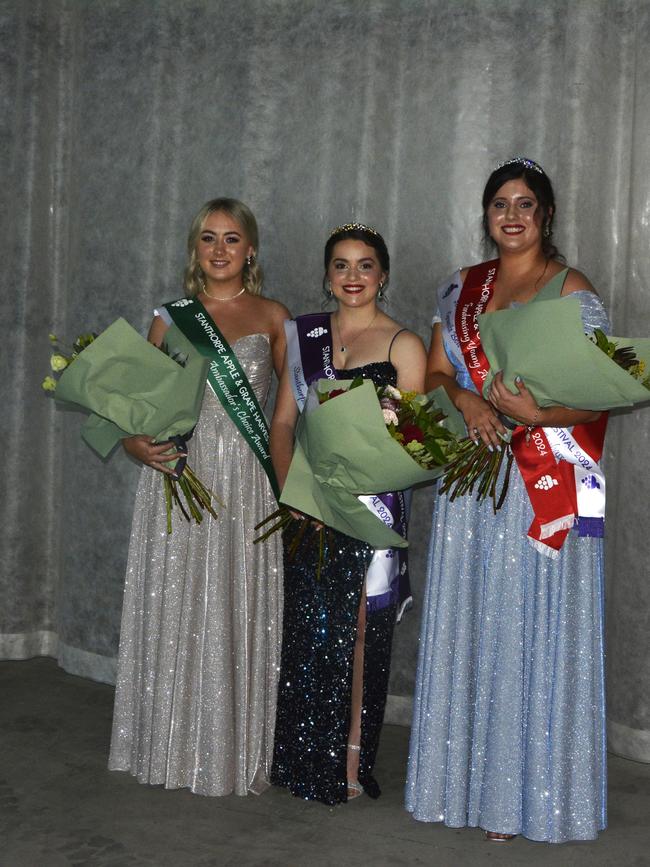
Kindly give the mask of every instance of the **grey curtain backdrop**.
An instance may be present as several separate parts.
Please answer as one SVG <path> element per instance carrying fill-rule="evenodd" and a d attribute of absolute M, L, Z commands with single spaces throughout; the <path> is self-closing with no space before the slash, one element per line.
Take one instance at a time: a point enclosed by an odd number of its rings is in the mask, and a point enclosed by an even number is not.
<path fill-rule="evenodd" d="M 268 294 L 285 302 L 295 314 L 319 308 L 322 246 L 330 227 L 356 218 L 374 225 L 386 236 L 392 257 L 390 313 L 428 339 L 435 285 L 460 264 L 470 264 L 483 256 L 479 229 L 481 188 L 494 163 L 518 153 L 540 161 L 554 181 L 558 199 L 557 242 L 570 263 L 586 272 L 605 299 L 618 334 L 650 334 L 648 307 L 650 270 L 650 17 L 647 3 L 630 0 L 328 0 L 30 0 L 1 0 L 0 5 L 2 179 L 2 410 L 4 494 L 1 499 L 0 657 L 18 659 L 41 654 L 54 656 L 70 672 L 111 682 L 114 672 L 130 516 L 138 469 L 119 451 L 104 464 L 79 441 L 80 416 L 58 410 L 39 390 L 48 365 L 48 331 L 70 337 L 88 329 L 102 329 L 121 314 L 144 333 L 155 304 L 179 296 L 188 221 L 205 200 L 219 194 L 246 200 L 259 219 Z M 607 513 L 609 730 L 613 750 L 650 762 L 650 643 L 648 563 L 650 556 L 650 413 L 648 409 L 613 417 L 607 443 L 608 509 Z M 415 496 L 411 535 L 415 608 L 397 632 L 388 719 L 408 724 L 432 494 L 424 490 Z"/>

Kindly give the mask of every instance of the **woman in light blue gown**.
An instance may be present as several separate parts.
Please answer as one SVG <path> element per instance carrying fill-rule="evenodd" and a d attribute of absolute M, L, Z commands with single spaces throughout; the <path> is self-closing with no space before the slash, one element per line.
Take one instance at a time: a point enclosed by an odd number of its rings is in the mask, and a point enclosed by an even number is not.
<path fill-rule="evenodd" d="M 577 519 L 575 529 L 561 529 L 551 539 L 541 540 L 531 533 L 534 514 L 521 472 L 514 462 L 506 502 L 495 516 L 490 501 L 479 503 L 469 495 L 450 502 L 445 495 L 435 499 L 416 687 L 405 805 L 417 820 L 483 828 L 490 840 L 507 840 L 518 833 L 534 840 L 553 842 L 592 839 L 606 826 L 606 766 L 603 659 L 603 575 L 602 518 Z M 536 433 L 546 427 L 605 429 L 600 414 L 558 406 L 539 408 L 521 380 L 517 396 L 506 390 L 498 376 L 487 401 L 479 396 L 475 369 L 481 369 L 480 349 L 462 353 L 477 313 L 556 296 L 572 295 L 580 301 L 585 332 L 608 327 L 604 306 L 583 274 L 563 266 L 550 239 L 555 205 L 551 184 L 541 167 L 520 157 L 498 167 L 489 178 L 483 197 L 484 227 L 498 249 L 499 259 L 457 273 L 439 289 L 426 388 L 443 385 L 464 417 L 471 436 L 497 448 L 503 428 L 500 412 Z"/>

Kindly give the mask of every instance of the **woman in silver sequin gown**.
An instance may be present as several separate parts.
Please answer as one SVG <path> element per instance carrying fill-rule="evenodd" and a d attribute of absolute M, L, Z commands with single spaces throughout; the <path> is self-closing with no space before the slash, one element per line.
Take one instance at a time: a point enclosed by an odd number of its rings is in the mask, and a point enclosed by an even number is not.
<path fill-rule="evenodd" d="M 272 783 L 287 788 L 296 796 L 335 805 L 359 796 L 363 791 L 375 798 L 381 793 L 372 775 L 387 694 L 391 644 L 399 601 L 390 593 L 372 597 L 368 574 L 374 551 L 368 544 L 333 530 L 328 531 L 322 567 L 318 575 L 319 546 L 306 542 L 292 555 L 288 553 L 296 527 L 286 530 L 285 569 L 285 607 L 281 670 Z M 326 245 L 324 258 L 329 292 L 338 305 L 327 321 L 327 353 L 340 378 L 365 377 L 378 384 L 392 384 L 406 390 L 422 391 L 425 352 L 421 339 L 398 324 L 377 306 L 377 297 L 388 277 L 389 257 L 383 239 L 374 230 L 356 223 L 334 229 Z M 285 364 L 272 425 L 271 446 L 278 479 L 283 484 L 291 459 L 298 408 L 290 383 L 293 370 Z"/>
<path fill-rule="evenodd" d="M 172 536 L 167 536 L 163 484 L 167 446 L 153 445 L 148 437 L 134 437 L 124 442 L 127 450 L 145 464 L 137 489 L 126 577 L 109 769 L 130 771 L 141 782 L 173 788 L 186 787 L 197 794 L 212 795 L 259 793 L 268 783 L 272 754 L 281 631 L 282 565 L 279 541 L 253 546 L 254 526 L 277 506 L 262 466 L 208 385 L 197 426 L 188 444 L 189 463 L 202 481 L 221 499 L 218 521 L 206 516 L 201 524 L 189 524 L 175 511 Z M 219 199 L 209 202 L 195 218 L 188 241 L 190 259 L 186 275 L 187 295 L 197 295 L 235 351 L 261 406 L 265 405 L 274 369 L 280 370 L 285 347 L 283 323 L 289 314 L 283 306 L 260 296 L 261 272 L 255 258 L 258 231 L 252 213 L 236 200 Z M 159 345 L 171 320 L 163 307 L 155 316 L 148 339 Z"/>
<path fill-rule="evenodd" d="M 451 503 L 445 495 L 435 499 L 416 686 L 405 807 L 420 821 L 484 828 L 490 839 L 504 840 L 519 833 L 533 840 L 555 842 L 595 838 L 606 825 L 606 771 L 603 648 L 603 540 L 570 532 L 556 560 L 537 552 L 525 538 L 534 514 L 520 473 L 514 463 L 505 506 L 493 516 L 491 503 L 464 497 Z M 608 327 L 602 303 L 582 274 L 569 268 L 565 281 L 549 236 L 555 206 L 550 181 L 538 170 L 517 159 L 494 171 L 484 193 L 485 223 L 499 250 L 499 269 L 490 310 L 529 301 L 554 278 L 562 295 L 573 294 L 580 301 L 585 331 Z M 497 444 L 500 425 L 494 406 L 480 398 L 458 350 L 453 315 L 435 319 L 427 386 L 444 385 L 464 415 L 469 430 L 477 429 L 483 441 Z M 550 406 L 535 417 L 543 425 L 568 427 L 598 415 Z M 534 401 L 513 396 L 498 407 L 507 415 L 529 424 L 538 410 Z M 453 278 L 439 290 L 440 304 L 455 282 Z"/>

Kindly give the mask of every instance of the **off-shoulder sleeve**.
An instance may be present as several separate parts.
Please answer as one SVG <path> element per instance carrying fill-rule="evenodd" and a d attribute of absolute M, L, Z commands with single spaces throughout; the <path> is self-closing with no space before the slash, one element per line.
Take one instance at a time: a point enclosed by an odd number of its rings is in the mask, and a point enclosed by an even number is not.
<path fill-rule="evenodd" d="M 457 288 L 462 282 L 460 276 L 460 268 L 436 288 L 436 307 L 431 322 L 432 327 L 438 323 L 442 323 L 442 317 L 440 309 L 441 305 L 441 298 L 445 298 L 449 295 L 451 290 Z"/>
<path fill-rule="evenodd" d="M 158 316 L 164 321 L 166 325 L 171 326 L 173 321 L 169 313 L 165 307 L 164 307 L 154 309 L 154 316 Z"/>
<path fill-rule="evenodd" d="M 563 297 L 575 297 L 579 300 L 581 307 L 581 314 L 585 332 L 591 334 L 596 329 L 600 329 L 607 334 L 611 333 L 611 328 L 609 318 L 601 298 L 593 292 L 586 290 L 580 290 Z"/>

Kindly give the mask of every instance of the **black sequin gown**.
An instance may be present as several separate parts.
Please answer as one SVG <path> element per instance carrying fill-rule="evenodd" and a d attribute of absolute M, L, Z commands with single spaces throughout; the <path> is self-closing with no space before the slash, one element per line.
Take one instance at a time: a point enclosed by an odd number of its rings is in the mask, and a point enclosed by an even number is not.
<path fill-rule="evenodd" d="M 271 782 L 286 787 L 296 796 L 329 804 L 347 801 L 346 763 L 348 734 L 350 725 L 353 659 L 358 613 L 366 572 L 373 553 L 370 545 L 333 530 L 329 530 L 321 574 L 317 579 L 318 545 L 304 542 L 292 558 L 287 556 L 294 530 L 290 527 L 285 537 L 283 636 L 274 753 Z M 396 615 L 396 604 L 378 611 L 366 613 L 360 764 L 358 778 L 366 793 L 375 799 L 381 793 L 372 775 L 387 696 L 392 638 Z M 390 362 L 377 362 L 344 371 L 346 379 L 361 375 L 379 384 L 396 384 L 396 370 Z"/>

